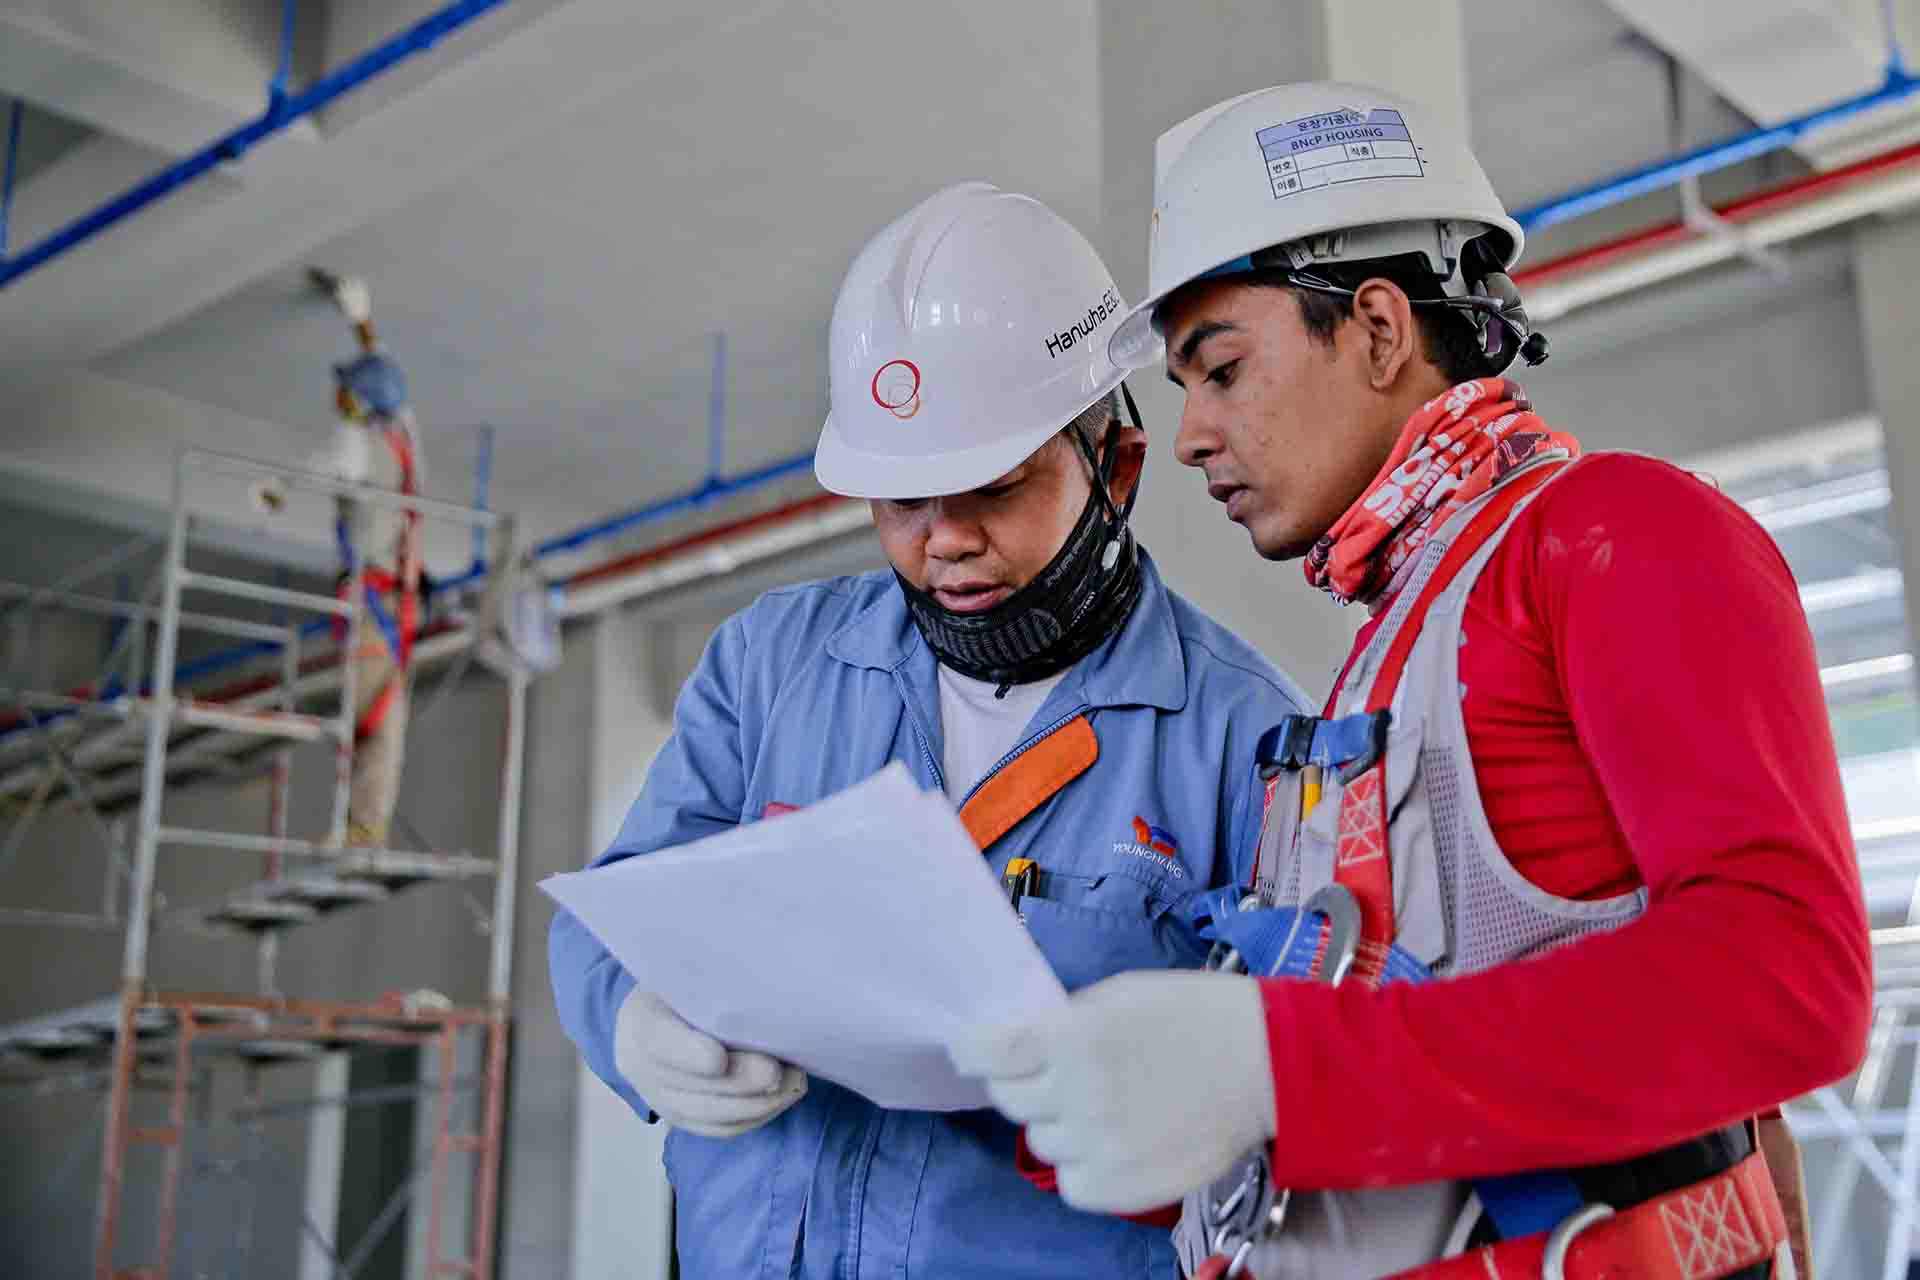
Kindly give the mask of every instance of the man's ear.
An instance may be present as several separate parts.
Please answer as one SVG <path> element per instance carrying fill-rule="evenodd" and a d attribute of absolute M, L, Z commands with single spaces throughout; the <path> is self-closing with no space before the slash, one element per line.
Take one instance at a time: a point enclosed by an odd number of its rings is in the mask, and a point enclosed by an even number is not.
<path fill-rule="evenodd" d="M 1409 298 L 1398 286 L 1387 280 L 1376 277 L 1362 282 L 1354 292 L 1353 317 L 1367 343 L 1367 362 L 1370 384 L 1375 391 L 1385 391 L 1393 387 L 1403 372 L 1420 354 L 1420 333 Z"/>
<path fill-rule="evenodd" d="M 1114 461 L 1110 486 L 1110 496 L 1116 507 L 1124 507 L 1140 480 L 1148 448 L 1147 434 L 1143 429 L 1130 425 L 1123 425 L 1110 433 L 1110 447 L 1114 452 Z"/>

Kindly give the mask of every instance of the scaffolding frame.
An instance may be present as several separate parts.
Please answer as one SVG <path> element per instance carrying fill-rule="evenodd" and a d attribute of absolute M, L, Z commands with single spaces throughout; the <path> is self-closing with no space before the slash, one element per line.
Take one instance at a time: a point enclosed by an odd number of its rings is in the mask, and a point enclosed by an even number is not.
<path fill-rule="evenodd" d="M 43 588 L 0 583 L 0 614 L 44 606 L 123 621 L 98 682 L 74 693 L 0 688 L 0 702 L 17 706 L 45 754 L 45 765 L 0 774 L 0 796 L 28 796 L 20 818 L 0 848 L 0 866 L 17 855 L 34 818 L 62 789 L 90 816 L 110 854 L 99 914 L 0 910 L 0 922 L 126 929 L 114 1017 L 93 1248 L 96 1280 L 164 1276 L 171 1262 L 188 1102 L 198 1054 L 223 1046 L 246 1057 L 261 1045 L 412 1045 L 441 1051 L 430 1165 L 427 1275 L 492 1276 L 503 1122 L 528 672 L 514 663 L 497 664 L 506 684 L 506 715 L 495 856 L 354 847 L 345 842 L 356 720 L 355 662 L 365 618 L 366 558 L 355 555 L 337 597 L 200 571 L 188 566 L 192 481 L 204 475 L 269 482 L 339 500 L 358 548 L 369 507 L 449 521 L 497 539 L 495 565 L 514 566 L 512 519 L 487 510 L 390 491 L 228 454 L 184 448 L 175 459 L 170 520 L 159 564 L 137 602 L 84 594 L 74 589 L 148 551 L 156 539 L 137 538 Z M 278 930 L 310 920 L 327 908 L 382 900 L 392 883 L 492 875 L 487 1001 L 483 1008 L 420 1007 L 288 999 L 276 990 Z M 161 850 L 187 847 L 263 854 L 265 878 L 200 921 L 250 930 L 257 938 L 260 993 L 160 993 L 147 980 L 155 912 L 166 909 L 155 888 Z M 169 778 L 224 765 L 265 746 L 270 783 L 267 831 L 263 834 L 182 827 L 164 821 Z M 237 694 L 202 699 L 182 690 L 178 662 L 183 627 L 252 642 L 279 657 L 276 675 Z M 144 1266 L 115 1267 L 129 1153 L 141 1145 L 163 1151 L 157 1260 Z M 326 834 L 318 840 L 296 839 L 287 826 L 294 746 L 305 741 L 331 745 L 334 773 Z M 141 1128 L 130 1123 L 131 1099 L 159 1023 L 171 1030 L 168 1124 Z M 465 1031 L 485 1038 L 480 1124 L 472 1133 L 452 1132 L 452 1071 L 457 1039 Z M 473 1155 L 471 1234 L 463 1257 L 442 1256 L 441 1224 L 451 1156 Z M 138 761 L 138 813 L 130 834 L 107 823 L 102 803 L 131 798 L 117 779 L 101 791 L 102 772 Z M 182 607 L 187 591 L 270 605 L 289 620 L 267 623 Z M 345 634 L 330 657 L 303 657 L 300 615 L 317 615 Z M 476 643 L 479 625 L 422 639 L 415 662 Z M 335 715 L 303 714 L 301 700 L 337 687 Z M 320 871 L 287 874 L 293 860 Z M 155 623 L 150 656 L 145 630 Z"/>
<path fill-rule="evenodd" d="M 1815 1275 L 1832 1275 L 1863 1174 L 1867 1175 L 1886 1198 L 1891 1214 L 1881 1262 L 1881 1280 L 1906 1280 L 1920 1237 L 1920 1027 L 1913 1016 L 1920 1011 L 1920 966 L 1898 963 L 1920 940 L 1920 885 L 1917 881 L 1904 924 L 1872 931 L 1875 971 L 1874 1013 L 1866 1056 L 1850 1081 L 1819 1088 L 1786 1112 L 1789 1125 L 1800 1142 L 1839 1142 L 1845 1151 L 1809 1207 L 1816 1229 L 1813 1264 Z M 1902 1059 L 1909 1074 L 1904 1101 L 1888 1105 Z M 1879 1145 L 1885 1140 L 1897 1144 L 1892 1157 Z"/>

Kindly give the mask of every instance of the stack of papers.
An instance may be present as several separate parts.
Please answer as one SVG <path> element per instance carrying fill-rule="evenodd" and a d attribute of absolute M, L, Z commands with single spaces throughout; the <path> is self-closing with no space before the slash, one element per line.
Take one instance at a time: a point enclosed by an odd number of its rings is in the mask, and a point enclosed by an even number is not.
<path fill-rule="evenodd" d="M 541 887 L 592 931 L 644 988 L 658 993 L 691 1024 L 732 1046 L 764 1051 L 891 1108 L 945 1111 L 989 1106 L 980 1082 L 954 1073 L 944 1048 L 950 1038 L 982 1019 L 1010 1019 L 1064 1005 L 1065 991 L 1008 904 L 990 868 L 943 796 L 921 791 L 897 763 L 824 802 L 689 844 L 546 880 Z"/>

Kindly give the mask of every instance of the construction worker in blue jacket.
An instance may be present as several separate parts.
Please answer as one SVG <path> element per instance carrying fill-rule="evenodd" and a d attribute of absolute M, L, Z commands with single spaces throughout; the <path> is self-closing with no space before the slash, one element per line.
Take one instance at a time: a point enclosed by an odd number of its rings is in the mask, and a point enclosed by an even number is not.
<path fill-rule="evenodd" d="M 868 499 L 891 570 L 773 590 L 720 626 L 678 699 L 673 732 L 603 863 L 674 846 L 832 795 L 896 760 L 951 798 L 1043 953 L 1069 990 L 1124 970 L 1201 965 L 1207 951 L 1179 908 L 1196 893 L 1246 879 L 1263 802 L 1254 753 L 1260 734 L 1306 703 L 1254 650 L 1169 590 L 1126 526 L 1145 457 L 1145 432 L 1119 417 L 1122 372 L 1106 358 L 1106 339 L 1123 305 L 1110 274 L 1081 234 L 1037 201 L 974 182 L 938 193 L 882 230 L 855 260 L 839 294 L 830 332 L 830 407 L 815 461 L 826 489 Z M 895 1112 L 765 1055 L 732 1048 L 690 1026 L 564 911 L 551 930 L 551 971 L 560 1017 L 591 1068 L 638 1112 L 670 1123 L 665 1162 L 676 1193 L 681 1273 L 696 1277 L 1176 1276 L 1167 1229 L 1075 1210 L 1020 1176 L 1017 1129 L 994 1112 Z"/>

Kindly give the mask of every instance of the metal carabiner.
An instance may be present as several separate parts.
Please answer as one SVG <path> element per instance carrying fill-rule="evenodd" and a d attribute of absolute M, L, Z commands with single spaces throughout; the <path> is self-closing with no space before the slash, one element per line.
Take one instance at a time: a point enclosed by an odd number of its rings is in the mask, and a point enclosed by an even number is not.
<path fill-rule="evenodd" d="M 1210 948 L 1205 967 L 1209 971 L 1228 973 L 1241 973 L 1246 971 L 1245 960 L 1239 951 L 1224 941 L 1217 941 Z M 1258 894 L 1248 893 L 1239 900 L 1236 910 L 1242 912 L 1258 909 L 1267 905 Z"/>
<path fill-rule="evenodd" d="M 1264 1151 L 1258 1151 L 1247 1160 L 1239 1181 L 1223 1199 L 1207 1201 L 1207 1240 L 1213 1255 L 1209 1265 L 1225 1260 L 1226 1265 L 1200 1274 L 1210 1276 L 1240 1277 L 1259 1242 L 1279 1235 L 1290 1207 L 1291 1189 L 1273 1187 Z M 1361 918 L 1357 902 L 1349 888 L 1334 882 L 1319 889 L 1301 905 L 1274 963 L 1274 973 L 1290 953 L 1305 920 L 1316 915 L 1326 920 L 1326 943 L 1322 957 L 1321 980 L 1336 986 L 1349 974 L 1357 956 L 1361 933 Z M 1217 943 L 1207 967 L 1233 973 L 1245 967 L 1238 951 Z M 1257 895 L 1249 895 L 1239 903 L 1239 910 L 1257 909 L 1263 904 Z"/>
<path fill-rule="evenodd" d="M 1270 1187 L 1263 1156 L 1256 1155 L 1246 1160 L 1239 1181 L 1229 1195 L 1208 1205 L 1207 1225 L 1210 1229 L 1208 1243 L 1215 1253 L 1226 1253 L 1236 1240 L 1255 1238 L 1259 1225 L 1268 1212 Z"/>
<path fill-rule="evenodd" d="M 1291 951 L 1304 921 L 1311 916 L 1318 915 L 1327 921 L 1327 937 L 1320 978 L 1330 985 L 1340 985 L 1355 962 L 1361 937 L 1361 918 L 1357 902 L 1351 890 L 1339 883 L 1330 883 L 1319 889 L 1303 903 L 1275 962 L 1275 967 L 1267 976 L 1274 976 Z"/>
<path fill-rule="evenodd" d="M 1606 1204 L 1596 1202 L 1585 1206 L 1561 1221 L 1553 1230 L 1546 1245 L 1542 1265 L 1542 1280 L 1566 1280 L 1566 1263 L 1570 1249 L 1577 1237 L 1598 1223 L 1613 1216 L 1615 1211 Z"/>

